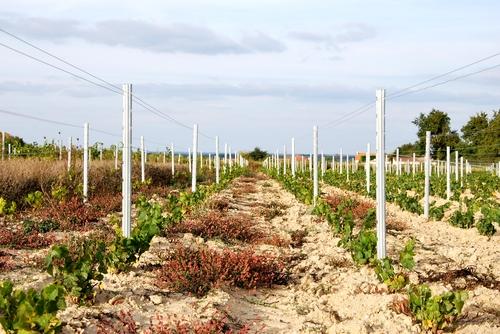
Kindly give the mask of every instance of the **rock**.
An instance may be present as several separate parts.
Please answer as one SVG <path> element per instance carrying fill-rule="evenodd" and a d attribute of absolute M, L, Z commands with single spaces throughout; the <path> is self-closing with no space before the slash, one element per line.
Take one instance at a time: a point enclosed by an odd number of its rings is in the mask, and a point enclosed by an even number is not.
<path fill-rule="evenodd" d="M 126 298 L 121 295 L 117 295 L 115 296 L 108 301 L 109 304 L 114 305 L 123 303 L 123 302 L 125 299 Z"/>
<path fill-rule="evenodd" d="M 149 296 L 149 298 L 154 305 L 158 305 L 162 303 L 162 297 L 158 295 L 153 295 Z"/>

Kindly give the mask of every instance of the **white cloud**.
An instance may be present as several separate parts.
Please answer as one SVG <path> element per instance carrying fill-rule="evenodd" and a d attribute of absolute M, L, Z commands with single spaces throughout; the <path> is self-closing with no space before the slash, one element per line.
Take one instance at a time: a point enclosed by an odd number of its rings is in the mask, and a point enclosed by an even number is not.
<path fill-rule="evenodd" d="M 345 24 L 333 29 L 335 32 L 324 32 L 302 31 L 293 31 L 288 34 L 293 39 L 305 42 L 319 44 L 332 49 L 340 50 L 342 46 L 349 43 L 353 43 L 371 39 L 376 36 L 376 30 L 372 27 L 364 24 L 356 23 L 348 23 L 350 24 Z"/>
<path fill-rule="evenodd" d="M 53 19 L 35 17 L 23 18 L 19 17 L 15 19 L 0 18 L 0 25 L 27 37 L 56 42 L 63 42 L 73 39 L 80 39 L 90 43 L 94 43 L 112 46 L 120 46 L 145 50 L 162 53 L 184 53 L 208 55 L 229 54 L 267 53 L 282 52 L 286 50 L 285 45 L 276 39 L 261 32 L 244 35 L 240 41 L 216 32 L 204 26 L 181 23 L 173 23 L 161 25 L 139 20 L 109 20 L 99 21 L 93 24 L 85 24 L 75 20 Z"/>

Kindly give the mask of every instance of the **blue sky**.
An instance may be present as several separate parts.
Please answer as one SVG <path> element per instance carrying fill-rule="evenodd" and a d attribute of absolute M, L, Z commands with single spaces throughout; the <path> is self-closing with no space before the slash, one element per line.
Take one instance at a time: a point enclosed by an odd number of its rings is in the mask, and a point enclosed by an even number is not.
<path fill-rule="evenodd" d="M 136 94 L 156 107 L 186 124 L 198 123 L 201 131 L 212 136 L 219 135 L 222 143 L 227 141 L 234 148 L 245 150 L 258 146 L 273 151 L 297 136 L 298 151 L 310 151 L 312 126 L 319 125 L 321 150 L 328 152 L 354 152 L 375 141 L 375 109 L 371 109 L 348 122 L 327 127 L 322 126 L 373 100 L 376 88 L 387 88 L 387 94 L 451 69 L 500 51 L 500 23 L 497 17 L 500 7 L 499 1 L 297 1 L 258 0 L 250 1 L 109 1 L 1 0 L 0 26 L 116 84 L 132 82 Z M 94 127 L 117 133 L 121 131 L 121 97 L 82 82 L 0 47 L 0 109 L 4 109 L 77 124 L 87 121 Z M 386 103 L 388 149 L 414 139 L 416 131 L 411 122 L 419 113 L 438 108 L 449 113 L 456 129 L 473 113 L 500 108 L 500 68 Z M 134 136 L 145 135 L 151 150 L 157 149 L 160 143 L 173 141 L 181 149 L 188 149 L 192 133 L 137 106 L 134 110 Z M 82 137 L 80 131 L 2 115 L 1 129 L 38 141 L 44 136 L 57 138 L 58 130 L 66 136 Z M 0 33 L 1 43 L 41 56 L 15 40 Z M 500 63 L 499 56 L 456 75 Z M 93 133 L 92 139 L 110 144 L 118 138 Z M 214 142 L 201 138 L 200 145 L 203 150 L 212 150 Z"/>

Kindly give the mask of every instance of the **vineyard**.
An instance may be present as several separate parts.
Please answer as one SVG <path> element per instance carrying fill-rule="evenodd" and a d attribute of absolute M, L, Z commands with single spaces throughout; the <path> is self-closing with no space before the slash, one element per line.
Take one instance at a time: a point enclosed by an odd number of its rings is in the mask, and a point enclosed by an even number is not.
<path fill-rule="evenodd" d="M 387 258 L 377 259 L 376 215 L 373 188 L 368 192 L 366 171 L 354 167 L 341 171 L 339 165 L 321 170 L 319 195 L 314 206 L 312 169 L 303 168 L 291 173 L 291 159 L 281 159 L 277 168 L 242 159 L 223 166 L 219 183 L 215 183 L 215 166 L 206 164 L 197 174 L 198 187 L 196 192 L 189 191 L 190 173 L 183 159 L 175 174 L 171 175 L 171 163 L 153 162 L 147 164 L 145 182 L 140 181 L 141 175 L 133 174 L 133 225 L 129 238 L 121 234 L 119 213 L 121 206 L 120 175 L 111 161 L 93 161 L 90 175 L 90 195 L 87 202 L 82 202 L 80 163 L 67 172 L 65 163 L 52 160 L 14 159 L 3 162 L 1 207 L 0 262 L 1 269 L 0 321 L 6 332 L 33 333 L 79 332 L 146 333 L 360 332 L 410 332 L 452 330 L 461 333 L 498 331 L 499 262 L 497 253 L 499 210 L 499 178 L 490 172 L 477 171 L 452 184 L 453 196 L 446 201 L 446 182 L 443 175 L 432 177 L 430 221 L 423 218 L 423 173 L 387 173 Z"/>
<path fill-rule="evenodd" d="M 316 334 L 500 334 L 500 109 L 498 47 L 500 2 L 434 1 L 421 2 L 366 1 L 113 1 L 3 0 L 0 15 L 0 334 Z"/>

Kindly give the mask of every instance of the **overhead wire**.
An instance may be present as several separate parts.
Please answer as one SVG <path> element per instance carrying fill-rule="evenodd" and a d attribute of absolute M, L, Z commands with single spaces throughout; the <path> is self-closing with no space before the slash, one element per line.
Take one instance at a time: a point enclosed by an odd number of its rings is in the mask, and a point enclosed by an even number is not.
<path fill-rule="evenodd" d="M 64 126 L 68 127 L 81 129 L 83 127 L 80 125 L 54 120 L 30 115 L 3 109 L 0 109 L 0 113 L 18 117 L 39 121 L 56 125 Z M 93 132 L 114 137 L 122 138 L 122 135 L 103 130 L 96 128 L 92 127 L 89 129 Z M 144 140 L 150 143 L 160 145 L 165 145 L 165 144 L 149 139 Z M 136 140 L 140 140 L 137 136 L 132 138 Z"/>
<path fill-rule="evenodd" d="M 104 84 L 99 83 L 47 62 L 43 60 L 0 42 L 0 46 L 36 61 L 45 65 L 63 72 L 91 84 L 107 90 L 117 94 L 122 95 L 122 88 L 107 81 L 96 75 L 53 54 L 14 34 L 9 32 L 4 29 L 0 28 L 0 31 L 33 48 L 77 70 L 82 72 L 103 83 Z M 148 103 L 143 99 L 132 93 L 132 97 L 136 102 L 139 105 L 157 116 L 187 129 L 191 130 L 193 128 L 181 122 Z M 214 138 L 200 131 L 199 134 L 204 137 L 210 139 Z"/>

